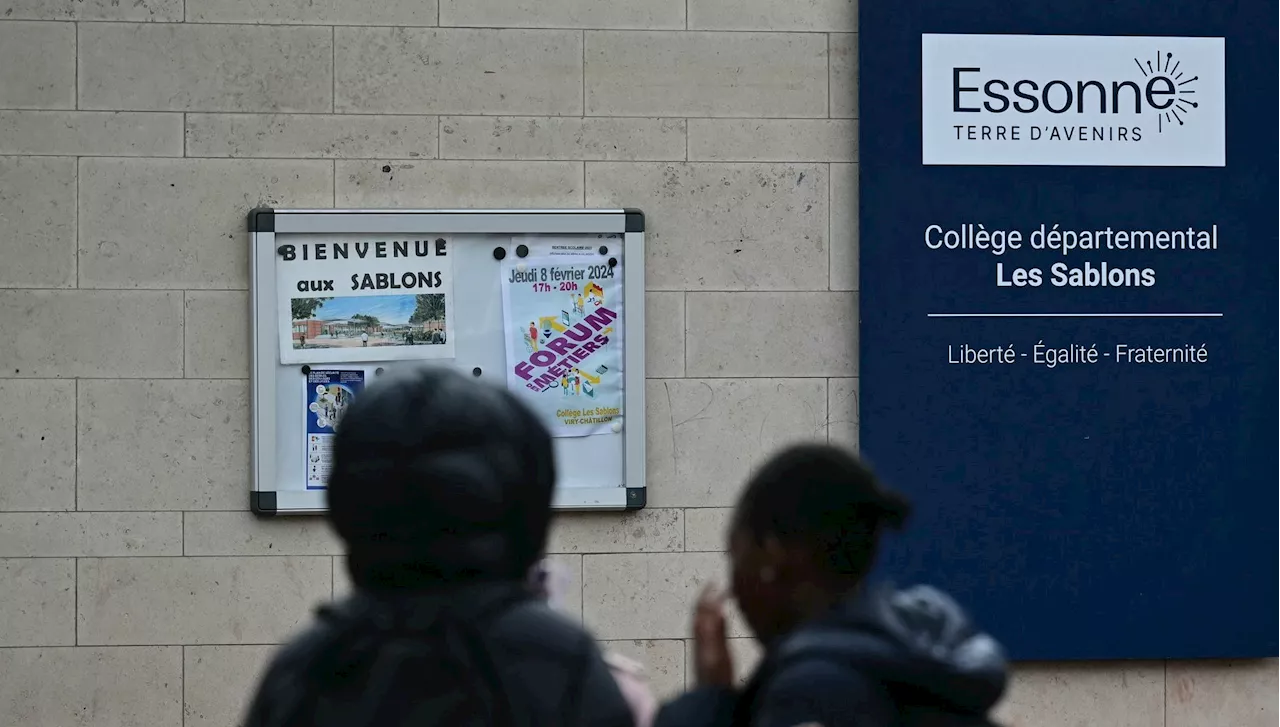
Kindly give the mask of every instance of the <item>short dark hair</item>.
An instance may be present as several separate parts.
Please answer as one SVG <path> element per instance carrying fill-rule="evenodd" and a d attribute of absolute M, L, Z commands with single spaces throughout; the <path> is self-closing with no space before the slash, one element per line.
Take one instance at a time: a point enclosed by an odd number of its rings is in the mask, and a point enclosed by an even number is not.
<path fill-rule="evenodd" d="M 843 579 L 863 577 L 872 567 L 878 548 L 880 535 L 885 528 L 900 529 L 910 515 L 911 505 L 905 497 L 882 486 L 869 467 L 853 454 L 828 444 L 802 444 L 789 447 L 770 458 L 749 481 L 737 505 L 733 526 L 735 531 L 749 536 L 759 543 L 772 536 L 787 545 L 797 545 L 811 550 L 820 569 L 830 576 Z"/>
<path fill-rule="evenodd" d="M 551 437 L 534 413 L 508 391 L 440 366 L 389 372 L 356 396 L 336 429 L 333 466 L 328 483 L 329 519 L 348 548 L 348 567 L 357 585 L 378 588 L 419 588 L 435 583 L 487 579 L 521 579 L 542 554 L 549 528 L 556 473 Z"/>

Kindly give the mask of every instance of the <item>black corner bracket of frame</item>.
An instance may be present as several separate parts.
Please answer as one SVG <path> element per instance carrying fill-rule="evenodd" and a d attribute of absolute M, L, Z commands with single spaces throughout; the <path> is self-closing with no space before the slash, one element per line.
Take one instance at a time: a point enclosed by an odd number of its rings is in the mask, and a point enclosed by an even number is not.
<path fill-rule="evenodd" d="M 647 503 L 647 488 L 643 487 L 626 487 L 626 504 L 625 509 L 630 511 L 643 509 Z"/>
<path fill-rule="evenodd" d="M 645 218 L 644 214 L 641 210 L 632 208 L 624 209 L 625 217 L 624 233 L 636 233 L 645 231 Z"/>
<path fill-rule="evenodd" d="M 248 215 L 248 229 L 250 233 L 261 232 L 275 232 L 275 226 L 274 222 L 275 211 L 271 208 L 262 207 L 251 210 Z"/>
<path fill-rule="evenodd" d="M 255 515 L 265 517 L 274 517 L 278 514 L 277 492 L 273 491 L 252 491 L 250 494 L 250 504 L 251 510 Z"/>

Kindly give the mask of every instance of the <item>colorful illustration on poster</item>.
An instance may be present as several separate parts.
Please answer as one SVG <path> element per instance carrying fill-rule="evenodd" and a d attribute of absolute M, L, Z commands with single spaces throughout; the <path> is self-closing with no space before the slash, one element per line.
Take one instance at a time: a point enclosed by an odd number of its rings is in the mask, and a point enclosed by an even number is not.
<path fill-rule="evenodd" d="M 557 437 L 584 436 L 612 432 L 612 423 L 622 415 L 623 394 L 622 361 L 622 308 L 621 265 L 610 265 L 598 256 L 592 259 L 547 259 L 509 261 L 504 264 L 502 285 L 508 361 L 507 386 L 522 396 L 541 416 Z"/>
<path fill-rule="evenodd" d="M 454 356 L 452 295 L 454 278 L 446 239 L 371 240 L 353 236 L 296 235 L 280 238 L 292 241 L 277 247 L 277 281 L 280 299 L 280 357 L 283 364 L 307 364 L 450 358 Z"/>
<path fill-rule="evenodd" d="M 364 371 L 310 370 L 306 375 L 306 435 L 307 439 L 305 468 L 307 473 L 306 484 L 307 489 L 325 489 L 332 464 L 332 451 L 333 439 L 343 415 L 353 399 L 364 388 L 365 376 Z"/>
<path fill-rule="evenodd" d="M 292 345 L 294 349 L 362 348 L 396 346 L 440 346 L 449 342 L 446 327 L 446 300 L 442 293 L 331 298 L 295 298 L 291 300 L 293 330 Z"/>

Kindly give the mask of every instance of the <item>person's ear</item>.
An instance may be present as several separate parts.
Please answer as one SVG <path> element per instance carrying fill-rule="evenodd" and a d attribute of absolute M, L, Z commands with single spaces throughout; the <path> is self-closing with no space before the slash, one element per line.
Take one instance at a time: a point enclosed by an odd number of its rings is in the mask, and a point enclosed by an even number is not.
<path fill-rule="evenodd" d="M 759 570 L 757 576 L 761 582 L 770 583 L 776 582 L 784 569 L 787 559 L 787 550 L 776 537 L 768 536 L 763 541 L 760 549 Z"/>

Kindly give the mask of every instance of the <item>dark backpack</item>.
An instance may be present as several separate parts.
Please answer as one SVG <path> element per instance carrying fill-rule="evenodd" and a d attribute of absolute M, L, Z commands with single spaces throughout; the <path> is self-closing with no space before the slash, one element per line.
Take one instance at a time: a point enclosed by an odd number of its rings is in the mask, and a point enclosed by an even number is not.
<path fill-rule="evenodd" d="M 492 596 L 480 603 L 451 603 L 446 599 L 423 602 L 393 603 L 358 600 L 319 609 L 319 618 L 329 627 L 323 642 L 305 668 L 285 677 L 289 683 L 280 685 L 269 724 L 274 727 L 526 727 L 529 712 L 520 705 L 520 692 L 505 679 L 500 659 L 487 634 L 488 626 L 510 607 L 529 598 L 524 593 L 510 592 Z"/>
<path fill-rule="evenodd" d="M 898 712 L 894 727 L 1001 727 L 986 715 L 957 712 L 931 699 L 928 695 L 910 689 L 892 679 L 892 668 L 883 668 L 876 655 L 884 652 L 884 642 L 876 635 L 829 629 L 808 631 L 799 637 L 788 640 L 777 655 L 774 669 L 780 669 L 789 664 L 813 659 L 826 661 L 844 668 L 856 670 L 884 685 Z"/>

